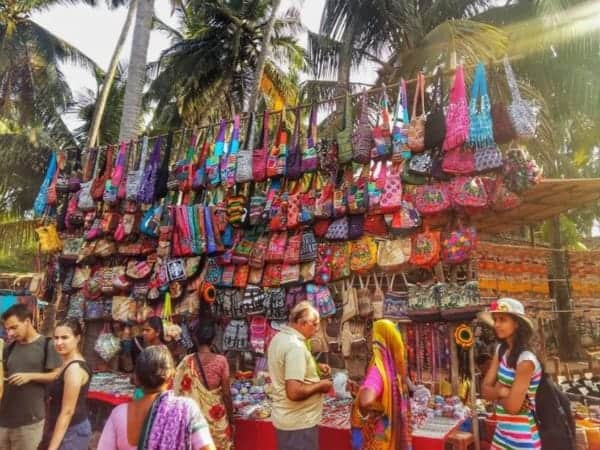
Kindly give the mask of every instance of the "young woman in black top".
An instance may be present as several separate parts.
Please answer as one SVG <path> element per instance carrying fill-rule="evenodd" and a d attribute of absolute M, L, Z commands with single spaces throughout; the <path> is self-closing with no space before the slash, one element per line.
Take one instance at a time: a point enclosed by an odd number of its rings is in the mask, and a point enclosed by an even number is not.
<path fill-rule="evenodd" d="M 55 381 L 50 385 L 49 392 L 50 396 L 44 436 L 39 448 L 41 450 L 88 450 L 92 430 L 88 417 L 87 396 L 92 374 L 79 349 L 82 333 L 82 325 L 76 320 L 68 319 L 58 323 L 55 330 L 54 339 L 54 345 L 63 362 L 60 373 Z"/>

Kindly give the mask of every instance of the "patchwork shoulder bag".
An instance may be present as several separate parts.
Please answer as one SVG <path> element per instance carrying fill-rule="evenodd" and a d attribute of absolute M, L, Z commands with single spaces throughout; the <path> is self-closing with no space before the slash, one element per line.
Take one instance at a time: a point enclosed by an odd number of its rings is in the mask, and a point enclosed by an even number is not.
<path fill-rule="evenodd" d="M 347 92 L 344 100 L 343 129 L 337 133 L 337 161 L 341 164 L 345 164 L 351 161 L 353 157 L 352 141 L 353 133 L 352 104 L 350 94 L 351 93 Z"/>
<path fill-rule="evenodd" d="M 367 95 L 366 90 L 361 94 L 360 107 L 360 114 L 356 130 L 353 134 L 352 143 L 353 160 L 360 164 L 365 164 L 369 162 L 370 158 L 372 138 L 369 120 L 369 112 L 367 102 Z"/>
<path fill-rule="evenodd" d="M 412 152 L 422 152 L 425 148 L 424 138 L 425 130 L 425 104 L 424 100 L 425 80 L 424 73 L 418 72 L 413 103 L 412 114 L 410 124 L 408 130 L 408 146 Z M 421 106 L 421 114 L 417 116 L 417 104 L 420 98 Z"/>
<path fill-rule="evenodd" d="M 317 108 L 314 104 L 311 108 L 307 134 L 306 145 L 302 148 L 301 155 L 301 173 L 313 172 L 317 170 L 318 166 L 317 139 Z"/>
<path fill-rule="evenodd" d="M 300 108 L 296 106 L 294 117 L 294 127 L 291 144 L 290 145 L 287 152 L 286 163 L 286 177 L 290 180 L 298 180 L 301 176 L 302 152 L 300 142 Z"/>
<path fill-rule="evenodd" d="M 409 116 L 407 102 L 406 80 L 401 79 L 399 87 L 397 100 L 393 119 L 392 136 L 392 158 L 394 162 L 400 162 L 410 157 L 410 150 L 408 147 L 408 136 Z"/>
<path fill-rule="evenodd" d="M 266 168 L 269 144 L 269 120 L 270 118 L 269 113 L 266 109 L 263 115 L 261 138 L 258 147 L 253 150 L 252 163 L 252 168 L 253 180 L 256 182 L 261 182 L 266 180 Z"/>
<path fill-rule="evenodd" d="M 278 128 L 276 135 L 276 139 L 267 157 L 266 175 L 270 178 L 285 176 L 286 172 L 287 146 L 288 133 L 284 130 L 284 113 L 281 111 Z"/>

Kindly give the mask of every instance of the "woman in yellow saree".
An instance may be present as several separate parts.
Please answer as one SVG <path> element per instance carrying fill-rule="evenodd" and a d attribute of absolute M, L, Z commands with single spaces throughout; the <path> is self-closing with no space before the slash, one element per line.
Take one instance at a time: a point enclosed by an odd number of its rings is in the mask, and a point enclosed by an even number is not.
<path fill-rule="evenodd" d="M 388 320 L 379 320 L 373 323 L 373 355 L 363 382 L 357 396 L 352 415 L 352 432 L 353 448 L 357 450 L 412 450 L 410 408 L 408 398 L 406 354 L 402 335 L 394 323 Z"/>

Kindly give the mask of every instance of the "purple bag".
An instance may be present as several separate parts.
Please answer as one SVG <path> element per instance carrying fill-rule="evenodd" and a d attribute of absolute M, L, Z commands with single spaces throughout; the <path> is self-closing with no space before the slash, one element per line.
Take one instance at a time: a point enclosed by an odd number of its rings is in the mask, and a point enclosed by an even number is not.
<path fill-rule="evenodd" d="M 140 189 L 137 196 L 137 203 L 151 204 L 154 200 L 154 193 L 157 176 L 160 163 L 160 156 L 162 144 L 162 137 L 158 137 L 155 143 L 154 147 L 147 164 L 145 166 L 140 185 Z"/>
<path fill-rule="evenodd" d="M 348 236 L 350 240 L 358 239 L 363 236 L 364 232 L 364 214 L 354 215 L 349 216 L 348 221 L 349 222 L 348 227 Z"/>
<path fill-rule="evenodd" d="M 300 126 L 300 109 L 298 106 L 295 111 L 295 124 L 291 144 L 287 151 L 286 164 L 286 175 L 289 180 L 298 180 L 302 174 L 301 166 L 302 162 L 301 150 L 299 142 Z"/>

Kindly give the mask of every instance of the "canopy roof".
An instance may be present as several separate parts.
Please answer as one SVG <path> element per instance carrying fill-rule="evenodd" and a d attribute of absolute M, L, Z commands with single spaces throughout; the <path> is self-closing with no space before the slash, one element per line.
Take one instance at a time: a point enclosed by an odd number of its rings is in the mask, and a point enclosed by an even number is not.
<path fill-rule="evenodd" d="M 600 179 L 544 179 L 522 195 L 522 204 L 518 207 L 509 211 L 497 212 L 487 209 L 480 214 L 474 216 L 472 220 L 479 232 L 494 233 L 505 232 L 525 225 L 536 224 L 567 211 L 585 206 L 600 200 Z"/>

